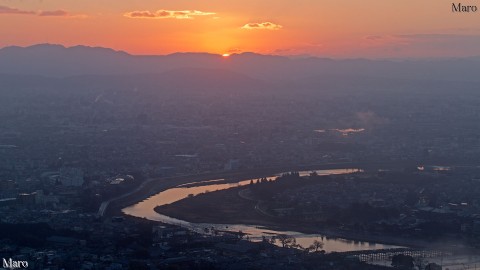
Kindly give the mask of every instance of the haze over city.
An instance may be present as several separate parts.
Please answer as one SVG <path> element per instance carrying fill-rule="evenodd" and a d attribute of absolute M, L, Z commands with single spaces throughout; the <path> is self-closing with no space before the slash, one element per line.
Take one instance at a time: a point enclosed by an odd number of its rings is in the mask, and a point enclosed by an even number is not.
<path fill-rule="evenodd" d="M 480 19 L 475 2 L 366 0 L 362 1 L 305 0 L 293 1 L 186 1 L 0 0 L 0 269 L 150 270 L 155 269 L 346 269 L 362 270 L 413 269 L 477 269 L 480 265 L 480 105 Z"/>

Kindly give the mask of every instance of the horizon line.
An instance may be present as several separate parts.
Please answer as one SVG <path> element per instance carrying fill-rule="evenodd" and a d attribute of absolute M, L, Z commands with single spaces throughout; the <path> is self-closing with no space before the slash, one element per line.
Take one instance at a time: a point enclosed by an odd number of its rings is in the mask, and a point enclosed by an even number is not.
<path fill-rule="evenodd" d="M 8 45 L 0 48 L 0 50 L 11 48 L 19 48 L 26 49 L 39 46 L 50 46 L 61 47 L 65 49 L 70 49 L 80 47 L 95 49 L 101 49 L 110 50 L 117 53 L 121 53 L 136 57 L 155 57 L 170 56 L 178 54 L 202 54 L 216 56 L 223 58 L 252 54 L 253 55 L 277 57 L 287 58 L 292 60 L 301 59 L 311 59 L 338 60 L 357 60 L 380 61 L 391 61 L 440 60 L 447 60 L 464 59 L 479 58 L 480 55 L 465 56 L 461 57 L 455 56 L 431 57 L 381 57 L 377 58 L 361 57 L 339 57 L 323 56 L 307 54 L 295 54 L 289 55 L 261 53 L 250 51 L 231 53 L 216 53 L 201 51 L 180 51 L 164 54 L 134 54 L 130 52 L 109 47 L 85 45 L 80 44 L 69 46 L 62 44 L 45 42 L 47 43 L 37 43 L 23 46 L 21 45 Z"/>

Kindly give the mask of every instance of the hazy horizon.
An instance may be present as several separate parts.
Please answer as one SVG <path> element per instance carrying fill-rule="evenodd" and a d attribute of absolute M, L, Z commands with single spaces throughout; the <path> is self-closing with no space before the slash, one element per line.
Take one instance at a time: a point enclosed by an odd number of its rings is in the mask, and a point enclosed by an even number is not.
<path fill-rule="evenodd" d="M 68 2 L 59 0 L 41 1 L 16 1 L 0 0 L 0 21 L 1 47 L 15 45 L 24 46 L 41 43 L 62 44 L 69 47 L 78 44 L 111 48 L 139 55 L 163 55 L 175 52 L 205 52 L 218 54 L 246 52 L 281 55 L 307 55 L 337 58 L 400 58 L 463 57 L 480 55 L 480 30 L 476 26 L 480 21 L 475 12 L 461 13 L 452 11 L 452 3 L 432 0 L 423 1 L 421 5 L 415 0 L 391 2 L 372 0 L 343 3 L 332 1 L 321 1 L 301 0 L 294 3 L 285 0 L 272 2 L 268 1 L 204 1 L 198 2 L 169 0 L 158 3 L 151 0 L 139 2 L 97 1 Z"/>
<path fill-rule="evenodd" d="M 378 57 L 380 58 L 358 56 L 354 57 L 332 57 L 325 55 L 297 54 L 286 54 L 264 53 L 260 53 L 252 51 L 235 52 L 230 54 L 224 53 L 218 53 L 203 51 L 179 51 L 162 54 L 138 54 L 131 52 L 110 47 L 80 44 L 72 45 L 68 45 L 56 43 L 33 43 L 35 44 L 19 45 L 7 45 L 0 48 L 0 50 L 11 48 L 23 48 L 23 49 L 41 46 L 58 46 L 67 49 L 80 47 L 96 49 L 105 49 L 120 53 L 124 53 L 133 56 L 139 56 L 143 57 L 154 56 L 169 56 L 179 54 L 199 54 L 219 56 L 227 58 L 231 56 L 240 55 L 246 55 L 250 54 L 277 57 L 284 57 L 290 59 L 298 59 L 313 58 L 320 59 L 343 60 L 361 60 L 382 61 L 386 61 L 425 60 L 440 60 L 480 58 L 480 53 L 478 54 L 467 56 L 452 56 L 410 57 Z"/>
<path fill-rule="evenodd" d="M 232 0 L 97 1 L 33 0 L 0 0 L 0 262 L 0 269 L 148 270 L 169 269 L 302 269 L 309 270 L 476 269 L 480 262 L 480 47 L 480 15 L 474 1 L 452 2 L 433 0 L 373 0 L 351 1 L 320 0 L 276 1 Z"/>

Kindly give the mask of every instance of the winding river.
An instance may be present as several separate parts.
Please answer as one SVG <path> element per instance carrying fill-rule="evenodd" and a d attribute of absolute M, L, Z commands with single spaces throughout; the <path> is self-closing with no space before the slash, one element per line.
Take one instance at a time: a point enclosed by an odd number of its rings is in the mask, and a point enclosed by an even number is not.
<path fill-rule="evenodd" d="M 196 185 L 194 186 L 187 184 L 180 185 L 174 188 L 168 189 L 150 197 L 134 205 L 127 207 L 122 210 L 125 214 L 137 217 L 146 218 L 150 220 L 181 226 L 197 232 L 203 233 L 206 228 L 214 228 L 218 230 L 225 230 L 237 232 L 241 231 L 247 234 L 250 240 L 256 241 L 260 241 L 263 236 L 269 237 L 278 234 L 286 234 L 295 237 L 298 244 L 306 247 L 312 244 L 314 240 L 321 240 L 324 244 L 323 249 L 327 252 L 335 252 L 394 248 L 399 246 L 386 245 L 368 242 L 355 241 L 337 238 L 328 238 L 319 234 L 306 234 L 298 232 L 288 231 L 277 231 L 254 225 L 234 224 L 223 224 L 193 223 L 160 214 L 154 211 L 154 207 L 172 203 L 183 199 L 190 195 L 196 195 L 201 193 L 217 191 L 245 185 L 249 184 L 252 179 L 244 180 L 232 183 L 222 183 L 223 179 L 214 179 L 212 180 L 191 183 Z M 317 175 L 329 175 L 348 174 L 362 171 L 358 169 L 334 169 L 332 170 L 317 170 Z M 300 176 L 308 175 L 312 171 L 301 171 Z M 280 174 L 267 177 L 267 179 L 275 180 Z"/>

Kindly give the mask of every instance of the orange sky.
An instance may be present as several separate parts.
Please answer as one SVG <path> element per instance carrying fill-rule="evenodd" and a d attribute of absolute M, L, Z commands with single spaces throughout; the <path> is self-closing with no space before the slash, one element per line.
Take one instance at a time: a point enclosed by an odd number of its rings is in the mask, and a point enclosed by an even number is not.
<path fill-rule="evenodd" d="M 331 0 L 292 0 L 261 1 L 213 0 L 209 1 L 177 0 L 156 1 L 152 0 L 132 1 L 108 0 L 26 0 L 20 1 L 0 0 L 0 47 L 15 45 L 25 46 L 40 43 L 54 43 L 68 46 L 83 45 L 108 47 L 136 54 L 166 54 L 181 51 L 219 53 L 250 51 L 267 54 L 296 55 L 308 54 L 317 56 L 336 57 L 396 58 L 403 57 L 440 57 L 480 55 L 480 12 L 469 14 L 451 13 L 452 2 L 444 0 L 353 0 L 349 1 Z M 470 0 L 463 3 L 474 3 L 478 2 Z"/>

